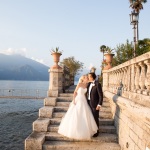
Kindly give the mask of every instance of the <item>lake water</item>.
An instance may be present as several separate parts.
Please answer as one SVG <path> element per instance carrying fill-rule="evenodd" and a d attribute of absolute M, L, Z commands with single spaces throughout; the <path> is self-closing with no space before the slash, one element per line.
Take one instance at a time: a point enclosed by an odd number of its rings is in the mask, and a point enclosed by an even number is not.
<path fill-rule="evenodd" d="M 38 114 L 39 108 L 43 107 L 43 99 L 38 99 L 40 100 L 34 99 L 12 99 L 0 98 L 0 150 L 23 150 L 24 148 L 24 141 L 29 135 L 32 131 L 32 123 L 38 118 Z M 25 90 L 25 89 L 32 90 L 47 91 L 48 89 L 49 82 L 47 81 L 0 81 L 0 90 L 9 89 L 20 90 L 18 89 Z M 47 96 L 45 92 L 45 97 Z"/>

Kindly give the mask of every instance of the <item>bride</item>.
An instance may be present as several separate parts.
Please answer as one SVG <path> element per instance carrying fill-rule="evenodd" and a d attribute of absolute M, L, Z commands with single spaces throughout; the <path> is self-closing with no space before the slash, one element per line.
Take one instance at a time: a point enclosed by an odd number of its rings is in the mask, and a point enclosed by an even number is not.
<path fill-rule="evenodd" d="M 80 77 L 78 85 L 76 87 L 75 92 L 74 90 L 73 100 L 70 105 L 69 108 L 64 117 L 63 117 L 58 130 L 58 133 L 70 138 L 82 140 L 80 139 L 91 139 L 92 136 L 96 133 L 97 133 L 98 128 L 94 119 L 93 115 L 89 106 L 85 95 L 87 91 L 87 82 L 88 84 L 87 76 L 85 75 Z"/>

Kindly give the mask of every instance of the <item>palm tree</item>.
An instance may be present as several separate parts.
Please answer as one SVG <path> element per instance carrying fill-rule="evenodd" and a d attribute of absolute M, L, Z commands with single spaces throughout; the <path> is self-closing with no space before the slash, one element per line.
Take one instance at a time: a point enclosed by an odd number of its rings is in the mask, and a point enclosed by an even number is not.
<path fill-rule="evenodd" d="M 146 0 L 129 0 L 130 3 L 130 7 L 136 11 L 138 14 L 142 8 L 143 10 L 143 4 L 141 3 L 146 3 L 148 1 Z"/>
<path fill-rule="evenodd" d="M 105 45 L 101 45 L 103 46 L 100 46 L 100 52 L 104 53 L 103 54 L 103 61 L 104 59 L 104 54 L 106 50 L 106 46 Z"/>

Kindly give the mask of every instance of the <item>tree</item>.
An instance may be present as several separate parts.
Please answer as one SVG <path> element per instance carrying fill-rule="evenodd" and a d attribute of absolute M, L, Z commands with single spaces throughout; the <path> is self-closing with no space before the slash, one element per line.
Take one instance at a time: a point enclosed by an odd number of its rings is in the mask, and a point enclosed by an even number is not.
<path fill-rule="evenodd" d="M 106 51 L 106 47 L 107 46 L 103 45 L 101 46 L 100 47 L 100 52 L 102 52 L 103 54 L 103 59 L 104 61 L 104 52 Z"/>
<path fill-rule="evenodd" d="M 130 60 L 131 58 L 132 60 L 133 54 L 133 50 L 132 43 L 127 40 L 125 44 L 120 44 L 115 48 L 116 52 L 116 54 L 114 58 L 113 59 L 112 66 L 115 66 L 125 62 L 126 61 Z"/>
<path fill-rule="evenodd" d="M 78 75 L 79 71 L 82 71 L 83 69 L 83 65 L 85 65 L 81 62 L 74 59 L 76 58 L 72 57 L 70 57 L 63 59 L 63 61 L 59 63 L 68 67 L 70 71 L 70 74 L 73 76 Z"/>
<path fill-rule="evenodd" d="M 127 61 L 133 58 L 133 48 L 132 43 L 127 40 L 125 44 L 120 44 L 115 48 L 116 50 L 116 54 L 114 58 L 113 59 L 112 65 L 115 66 L 125 62 L 126 61 Z M 144 38 L 146 39 L 140 40 L 139 39 L 138 44 L 136 48 L 136 56 L 138 56 L 150 51 L 150 39 L 148 38 Z"/>
<path fill-rule="evenodd" d="M 129 0 L 130 4 L 130 7 L 138 13 L 139 13 L 142 8 L 143 10 L 143 4 L 141 3 L 146 3 L 148 1 L 146 0 Z"/>
<path fill-rule="evenodd" d="M 138 56 L 150 51 L 150 39 L 148 38 L 144 38 L 146 39 L 140 40 L 138 42 L 138 46 L 136 52 L 137 57 Z"/>

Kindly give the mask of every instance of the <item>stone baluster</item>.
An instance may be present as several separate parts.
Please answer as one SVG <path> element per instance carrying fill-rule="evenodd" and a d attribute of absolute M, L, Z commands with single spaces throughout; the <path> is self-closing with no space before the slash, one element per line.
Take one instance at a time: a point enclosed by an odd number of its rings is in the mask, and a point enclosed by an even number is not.
<path fill-rule="evenodd" d="M 113 74 L 112 82 L 113 86 L 113 92 L 114 94 L 115 86 L 115 71 L 112 72 Z"/>
<path fill-rule="evenodd" d="M 119 74 L 118 70 L 116 70 L 116 89 L 118 86 L 118 78 Z"/>
<path fill-rule="evenodd" d="M 119 71 L 115 70 L 115 80 L 114 78 L 115 86 L 114 93 L 118 92 L 117 91 L 117 87 L 118 77 L 118 72 Z"/>
<path fill-rule="evenodd" d="M 112 91 L 114 94 L 114 71 L 112 71 Z"/>
<path fill-rule="evenodd" d="M 122 68 L 122 79 L 123 89 L 125 86 L 125 77 L 126 71 L 125 73 L 125 68 L 126 67 Z"/>
<path fill-rule="evenodd" d="M 112 84 L 113 88 L 112 88 L 114 92 L 114 83 L 115 85 L 114 80 L 115 76 L 114 75 L 114 70 L 112 73 Z"/>
<path fill-rule="evenodd" d="M 111 78 L 110 75 L 110 71 L 108 74 L 108 89 L 110 92 L 110 82 Z"/>
<path fill-rule="evenodd" d="M 150 96 L 150 60 L 146 60 L 145 62 L 144 60 L 144 64 L 146 64 L 147 68 L 146 76 L 145 81 L 145 85 L 147 90 L 142 94 L 144 94 L 148 95 L 149 94 Z"/>
<path fill-rule="evenodd" d="M 131 66 L 132 65 L 128 66 L 127 77 L 127 91 L 130 91 L 131 89 Z"/>
<path fill-rule="evenodd" d="M 137 64 L 135 64 L 135 70 L 136 68 L 135 77 L 135 88 L 134 92 L 138 92 L 136 91 L 139 90 L 140 86 L 139 85 L 140 71 L 140 66 Z"/>
<path fill-rule="evenodd" d="M 121 82 L 122 84 L 123 74 L 123 69 L 122 68 L 118 70 L 120 70 L 120 72 L 119 83 L 119 87 Z"/>
<path fill-rule="evenodd" d="M 109 80 L 110 86 L 110 90 L 112 93 L 112 72 L 110 72 L 110 82 Z"/>
<path fill-rule="evenodd" d="M 133 63 L 131 66 L 131 76 L 130 80 L 131 86 L 131 91 L 133 92 L 135 88 L 134 80 L 135 76 L 135 68 Z"/>
<path fill-rule="evenodd" d="M 119 87 L 120 83 L 120 70 L 118 70 L 118 74 L 117 85 L 117 89 Z"/>
<path fill-rule="evenodd" d="M 124 70 L 125 74 L 124 75 L 124 88 L 125 92 L 127 89 L 127 85 L 128 81 L 127 83 L 128 77 L 128 67 L 125 67 Z"/>
<path fill-rule="evenodd" d="M 139 64 L 141 68 L 140 76 L 139 80 L 140 90 L 138 90 L 138 93 L 142 93 L 144 91 L 145 87 L 145 78 L 146 68 L 143 62 L 140 62 Z"/>
<path fill-rule="evenodd" d="M 114 86 L 116 90 L 117 84 L 117 71 L 114 71 Z"/>
<path fill-rule="evenodd" d="M 119 82 L 118 86 L 120 86 L 121 76 L 122 78 L 122 72 L 120 68 L 119 70 Z"/>

